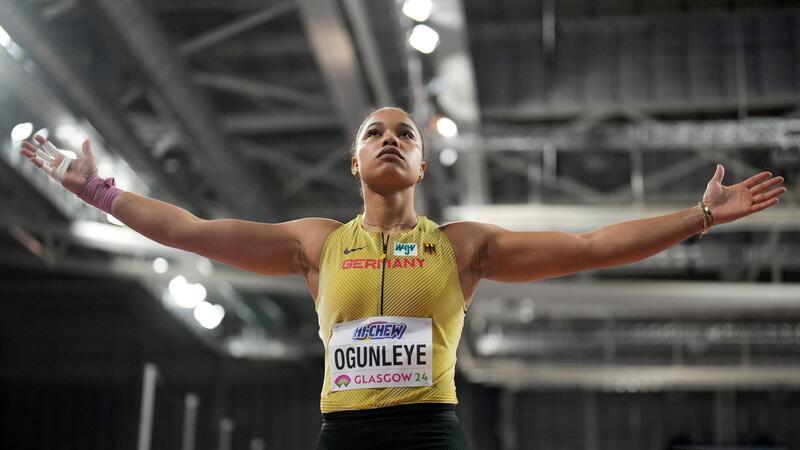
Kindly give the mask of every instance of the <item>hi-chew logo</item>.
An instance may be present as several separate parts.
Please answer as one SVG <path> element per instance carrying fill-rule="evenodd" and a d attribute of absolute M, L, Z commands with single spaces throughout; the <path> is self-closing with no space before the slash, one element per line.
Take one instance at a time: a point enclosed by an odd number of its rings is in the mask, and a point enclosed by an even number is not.
<path fill-rule="evenodd" d="M 344 374 L 341 374 L 336 378 L 334 382 L 337 387 L 345 387 L 349 385 L 351 381 L 351 379 L 348 375 Z"/>
<path fill-rule="evenodd" d="M 394 244 L 394 256 L 417 256 L 418 252 L 417 251 L 417 243 L 402 243 L 398 242 Z"/>
<path fill-rule="evenodd" d="M 379 339 L 402 339 L 402 338 L 408 326 L 404 323 L 381 321 L 377 321 L 355 327 L 352 338 L 354 340 Z"/>

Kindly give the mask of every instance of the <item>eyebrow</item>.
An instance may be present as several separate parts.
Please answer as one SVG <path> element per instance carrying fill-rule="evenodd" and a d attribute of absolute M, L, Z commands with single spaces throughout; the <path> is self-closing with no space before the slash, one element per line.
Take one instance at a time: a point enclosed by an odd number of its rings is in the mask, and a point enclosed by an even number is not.
<path fill-rule="evenodd" d="M 384 123 L 379 121 L 377 122 L 373 122 L 368 125 L 363 129 L 366 130 L 375 125 L 384 125 Z M 413 126 L 405 122 L 400 122 L 400 125 L 402 125 L 406 127 L 411 129 L 412 131 L 416 131 Z"/>

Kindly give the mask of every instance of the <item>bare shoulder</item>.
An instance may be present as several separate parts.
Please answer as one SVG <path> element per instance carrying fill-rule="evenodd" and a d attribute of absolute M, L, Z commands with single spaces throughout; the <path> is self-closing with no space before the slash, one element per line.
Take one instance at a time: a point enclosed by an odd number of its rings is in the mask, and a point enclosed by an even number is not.
<path fill-rule="evenodd" d="M 286 222 L 285 225 L 291 227 L 291 232 L 301 244 L 310 266 L 315 269 L 318 264 L 324 244 L 331 233 L 342 225 L 342 223 L 332 219 L 312 217 L 308 218 L 298 219 L 294 221 Z"/>
<path fill-rule="evenodd" d="M 460 271 L 466 269 L 473 264 L 480 255 L 482 249 L 490 236 L 502 228 L 491 224 L 469 221 L 459 221 L 440 226 L 440 230 L 443 231 L 453 246 Z"/>
<path fill-rule="evenodd" d="M 469 221 L 459 221 L 450 223 L 440 226 L 440 230 L 445 233 L 453 245 L 473 245 L 482 241 L 492 234 L 503 229 L 495 225 L 485 223 Z"/>
<path fill-rule="evenodd" d="M 327 239 L 332 232 L 343 225 L 341 222 L 332 219 L 311 217 L 297 220 L 298 224 L 295 234 L 302 245 L 306 261 L 306 268 L 312 272 L 318 271 L 323 247 Z"/>
<path fill-rule="evenodd" d="M 326 218 L 312 217 L 285 222 L 285 224 L 291 226 L 297 232 L 313 234 L 324 234 L 327 236 L 331 232 L 342 225 L 342 223 L 336 220 Z"/>

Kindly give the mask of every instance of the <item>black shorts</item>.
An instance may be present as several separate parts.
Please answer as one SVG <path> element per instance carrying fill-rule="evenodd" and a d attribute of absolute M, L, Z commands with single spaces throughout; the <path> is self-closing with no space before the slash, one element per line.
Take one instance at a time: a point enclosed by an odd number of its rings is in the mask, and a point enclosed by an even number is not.
<path fill-rule="evenodd" d="M 469 450 L 467 440 L 455 412 L 455 405 L 447 404 L 414 404 L 359 411 L 348 411 L 323 414 L 323 422 L 316 450 L 417 450 Z"/>

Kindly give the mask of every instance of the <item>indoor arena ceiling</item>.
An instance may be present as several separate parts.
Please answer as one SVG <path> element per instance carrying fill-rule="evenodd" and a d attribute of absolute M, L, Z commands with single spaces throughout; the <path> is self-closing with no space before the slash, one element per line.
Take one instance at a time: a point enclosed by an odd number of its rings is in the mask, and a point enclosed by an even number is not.
<path fill-rule="evenodd" d="M 689 300 L 675 305 L 675 314 L 697 315 L 709 310 L 739 311 L 712 291 L 700 295 L 686 286 L 690 280 L 742 282 L 741 290 L 780 304 L 800 275 L 800 212 L 797 193 L 800 171 L 800 1 L 740 0 L 434 0 L 430 17 L 422 21 L 439 33 L 439 46 L 428 55 L 412 49 L 408 38 L 418 23 L 401 12 L 403 2 L 392 0 L 0 0 L 0 128 L 3 150 L 0 166 L 0 216 L 5 233 L 1 242 L 3 265 L 141 279 L 157 299 L 176 274 L 206 283 L 210 297 L 228 306 L 232 339 L 225 342 L 228 351 L 269 356 L 304 353 L 304 344 L 288 345 L 295 331 L 312 343 L 317 328 L 310 301 L 298 308 L 296 298 L 307 298 L 302 280 L 251 276 L 149 242 L 114 224 L 57 187 L 18 157 L 9 133 L 16 124 L 27 122 L 48 130 L 60 146 L 76 149 L 84 137 L 93 137 L 106 170 L 128 189 L 176 203 L 201 216 L 280 221 L 315 215 L 347 221 L 362 208 L 357 182 L 350 176 L 348 151 L 356 129 L 367 112 L 382 104 L 408 109 L 426 129 L 430 170 L 419 196 L 420 210 L 439 221 L 482 220 L 517 229 L 558 229 L 582 231 L 616 221 L 692 206 L 698 201 L 718 160 L 726 164 L 728 184 L 763 169 L 784 175 L 789 190 L 780 206 L 743 222 L 715 228 L 709 240 L 692 240 L 638 264 L 576 276 L 571 283 L 622 282 L 635 277 L 644 293 L 653 279 L 667 280 Z M 542 295 L 552 299 L 571 295 L 561 284 L 547 282 L 540 292 L 535 285 L 483 286 L 479 298 L 504 298 L 516 302 Z M 631 309 L 612 289 L 598 288 L 592 304 L 606 316 L 663 316 L 664 310 Z M 582 318 L 589 310 L 542 301 L 535 311 Z M 445 115 L 459 126 L 455 137 L 439 131 L 434 124 Z M 151 261 L 160 256 L 171 263 L 164 274 L 154 274 Z M 771 283 L 772 292 L 750 291 L 752 282 Z M 266 346 L 264 337 L 277 335 L 276 346 Z M 218 334 L 207 339 L 213 346 L 223 342 Z"/>

